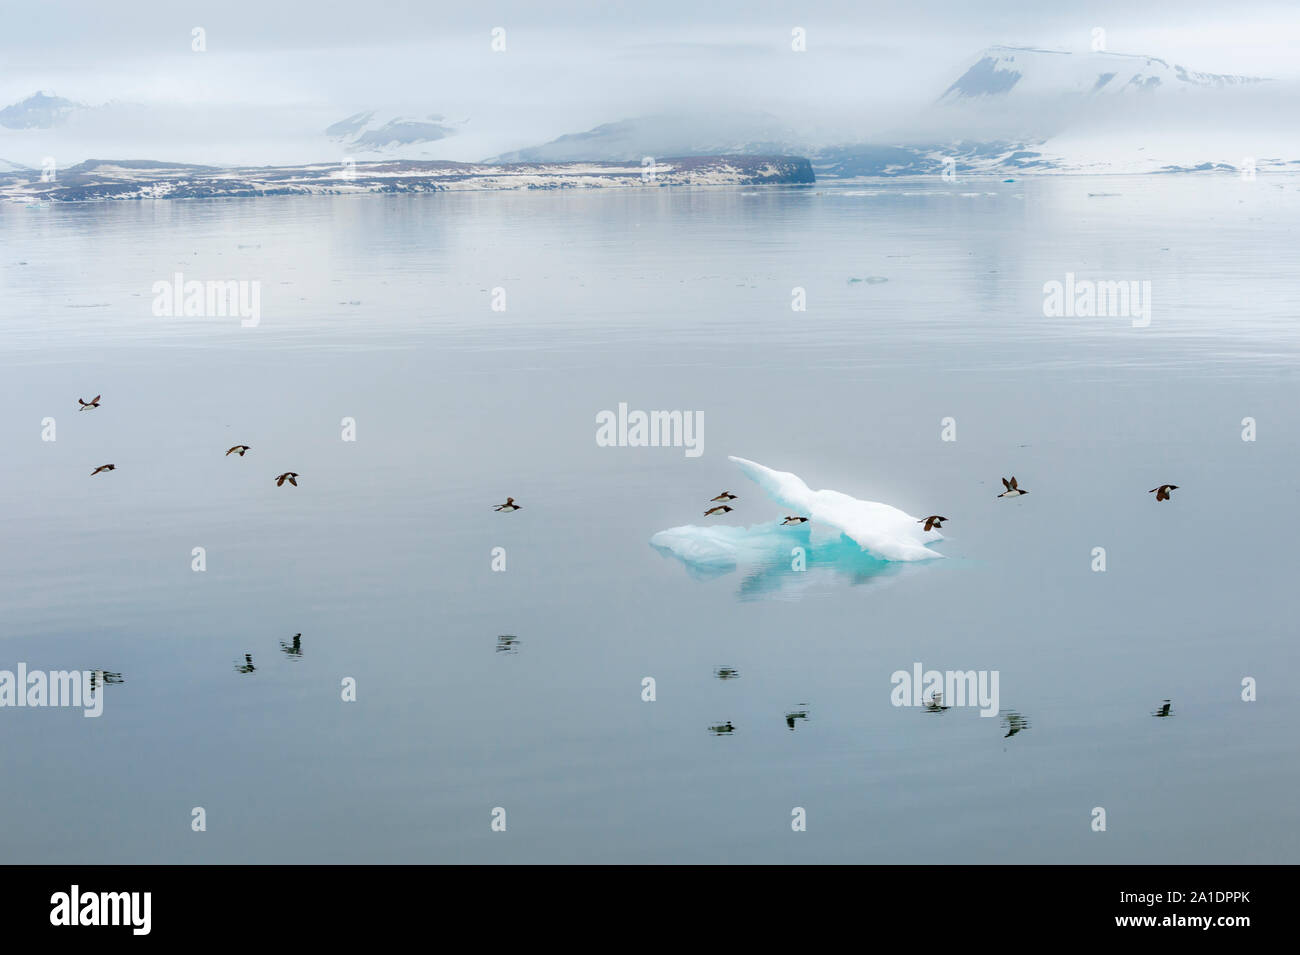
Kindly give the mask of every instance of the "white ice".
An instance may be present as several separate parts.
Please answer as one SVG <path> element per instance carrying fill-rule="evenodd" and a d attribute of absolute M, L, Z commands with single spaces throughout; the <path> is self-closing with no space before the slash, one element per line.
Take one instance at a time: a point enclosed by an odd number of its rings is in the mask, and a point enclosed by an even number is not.
<path fill-rule="evenodd" d="M 781 526 L 781 519 L 746 527 L 720 524 L 706 526 L 685 525 L 658 532 L 649 542 L 698 568 L 722 569 L 788 552 L 791 542 L 807 544 L 823 538 L 822 549 L 834 559 L 850 559 L 850 555 L 825 546 L 829 541 L 847 538 L 864 554 L 879 561 L 904 562 L 931 560 L 946 556 L 925 546 L 944 539 L 938 531 L 925 532 L 918 518 L 890 505 L 858 499 L 834 490 L 812 490 L 796 474 L 774 470 L 747 459 L 731 456 L 731 460 L 791 516 L 808 516 L 808 524 Z M 833 534 L 828 538 L 826 533 L 838 531 L 842 538 Z"/>
<path fill-rule="evenodd" d="M 835 528 L 858 544 L 863 551 L 877 558 L 890 561 L 917 561 L 944 557 L 926 545 L 942 540 L 942 534 L 934 530 L 926 532 L 917 518 L 891 505 L 858 499 L 834 490 L 811 490 L 803 480 L 793 473 L 776 471 L 744 458 L 729 456 L 730 460 L 735 463 L 774 500 L 788 509 L 791 515 L 810 517 L 810 522 Z"/>

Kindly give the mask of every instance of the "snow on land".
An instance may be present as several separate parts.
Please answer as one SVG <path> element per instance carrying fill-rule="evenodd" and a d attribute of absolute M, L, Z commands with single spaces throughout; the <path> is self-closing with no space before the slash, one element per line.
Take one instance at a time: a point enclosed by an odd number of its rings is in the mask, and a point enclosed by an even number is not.
<path fill-rule="evenodd" d="M 319 195 L 394 192 L 531 189 L 573 189 L 694 185 L 746 185 L 766 183 L 809 183 L 814 179 L 807 160 L 796 159 L 700 157 L 656 163 L 649 178 L 640 163 L 558 163 L 497 165 L 406 161 L 237 168 L 115 161 L 90 161 L 62 171 L 55 182 L 40 182 L 35 171 L 11 174 L 0 183 L 0 197 L 28 201 L 34 198 L 67 201 L 140 198 L 203 198 L 284 194 Z"/>

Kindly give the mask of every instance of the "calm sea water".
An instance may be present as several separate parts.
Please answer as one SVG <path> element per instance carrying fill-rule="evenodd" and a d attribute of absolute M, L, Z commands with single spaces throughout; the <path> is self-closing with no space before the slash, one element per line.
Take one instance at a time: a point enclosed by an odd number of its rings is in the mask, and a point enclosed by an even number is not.
<path fill-rule="evenodd" d="M 97 720 L 70 709 L 0 709 L 0 857 L 11 862 L 1300 862 L 1296 709 L 1300 671 L 1291 508 L 1298 482 L 1300 180 L 1149 177 L 732 189 L 97 204 L 0 209 L 1 669 L 101 668 L 120 673 Z M 741 495 L 725 524 L 760 523 L 783 514 L 726 461 L 729 453 L 800 474 L 809 484 L 948 518 L 943 560 L 877 574 L 840 560 L 791 571 L 786 559 L 705 575 L 648 545 L 656 530 L 694 522 L 722 488 Z M 924 668 L 998 671 L 1002 718 L 891 705 L 891 673 Z M 152 284 L 181 272 L 186 279 L 260 281 L 262 320 L 154 317 Z M 618 406 L 702 413 L 704 450 L 597 447 L 595 415 Z M 1152 319 L 1043 317 L 1043 283 L 1078 278 L 1151 281 Z M 1010 474 L 1032 493 L 1018 500 L 994 499 Z M 1146 492 L 1161 482 L 1180 485 L 1169 503 Z M 193 807 L 206 810 L 207 832 L 191 831 Z M 284 470 L 300 472 L 299 488 L 274 485 Z M 1243 679 L 1257 680 L 1258 701 L 1242 702 Z M 791 831 L 793 808 L 806 810 L 807 832 Z M 506 832 L 491 831 L 493 808 L 506 809 Z M 1092 831 L 1093 807 L 1106 809 L 1107 831 Z M 492 511 L 509 494 L 524 510 Z"/>

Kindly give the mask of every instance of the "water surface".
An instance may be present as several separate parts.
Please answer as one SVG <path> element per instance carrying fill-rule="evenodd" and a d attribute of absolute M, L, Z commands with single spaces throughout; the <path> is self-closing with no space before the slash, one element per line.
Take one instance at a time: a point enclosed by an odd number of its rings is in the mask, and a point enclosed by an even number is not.
<path fill-rule="evenodd" d="M 1289 512 L 1300 464 L 1295 437 L 1300 181 L 1195 176 L 834 186 L 86 204 L 0 210 L 0 378 L 4 544 L 0 551 L 0 668 L 103 668 L 121 673 L 97 721 L 72 710 L 0 709 L 6 784 L 0 788 L 0 855 L 13 862 L 1297 862 L 1296 594 Z M 726 523 L 759 523 L 783 516 L 726 461 L 731 453 L 799 474 L 810 484 L 949 518 L 942 561 L 883 570 L 836 554 L 798 574 L 781 561 L 701 575 L 647 544 L 657 530 L 694 522 L 722 488 L 741 495 Z M 998 670 L 1003 718 L 891 706 L 891 672 L 925 668 Z M 151 286 L 176 274 L 262 283 L 262 320 L 154 317 Z M 1153 319 L 1043 317 L 1043 284 L 1066 275 L 1152 282 Z M 705 449 L 597 447 L 595 414 L 618 406 L 702 413 Z M 1032 492 L 1018 501 L 994 499 L 1009 474 Z M 1181 486 L 1167 503 L 1146 492 L 1162 482 Z M 1242 678 L 1258 680 L 1258 702 L 1241 702 Z M 190 831 L 194 806 L 207 810 L 208 832 Z M 807 832 L 791 832 L 792 808 L 807 809 Z M 1089 828 L 1095 806 L 1107 809 L 1108 831 Z M 343 678 L 356 679 L 357 702 L 340 701 Z M 1244 417 L 1257 420 L 1258 441 L 1240 440 Z M 490 831 L 496 806 L 507 809 L 507 832 Z M 300 472 L 300 487 L 275 487 L 284 470 Z M 1092 571 L 1094 547 L 1106 548 L 1107 572 Z M 57 441 L 40 440 L 45 417 L 57 420 Z M 356 442 L 341 441 L 343 418 L 356 419 Z M 792 289 L 806 290 L 807 311 L 791 311 Z M 492 511 L 509 494 L 524 510 Z"/>

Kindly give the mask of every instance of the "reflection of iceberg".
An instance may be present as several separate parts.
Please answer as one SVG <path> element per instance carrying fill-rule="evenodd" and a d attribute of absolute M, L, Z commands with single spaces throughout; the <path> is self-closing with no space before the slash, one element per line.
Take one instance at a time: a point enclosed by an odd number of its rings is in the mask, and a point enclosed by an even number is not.
<path fill-rule="evenodd" d="M 767 562 L 776 553 L 787 553 L 795 546 L 808 547 L 810 535 L 808 526 L 784 527 L 778 522 L 751 527 L 686 525 L 658 532 L 651 539 L 652 546 L 672 554 L 691 566 L 706 572 L 710 569 L 725 571 L 734 568 L 737 564 Z"/>
<path fill-rule="evenodd" d="M 751 527 L 695 526 L 675 527 L 655 534 L 650 542 L 660 553 L 678 558 L 691 576 L 701 580 L 719 577 L 745 566 L 745 576 L 738 595 L 743 599 L 784 594 L 792 598 L 830 579 L 847 579 L 850 584 L 882 583 L 907 570 L 919 568 L 919 563 L 882 561 L 863 551 L 856 542 L 838 533 L 810 530 L 810 525 L 784 526 L 777 521 Z"/>
<path fill-rule="evenodd" d="M 890 505 L 860 500 L 833 490 L 812 490 L 797 476 L 791 473 L 774 471 L 752 461 L 732 456 L 732 460 L 773 499 L 791 510 L 793 514 L 807 516 L 814 522 L 834 528 L 857 543 L 862 550 L 877 558 L 888 561 L 916 561 L 944 557 L 925 545 L 944 539 L 938 531 L 926 532 L 916 518 Z M 719 528 L 699 528 L 700 532 Z"/>

